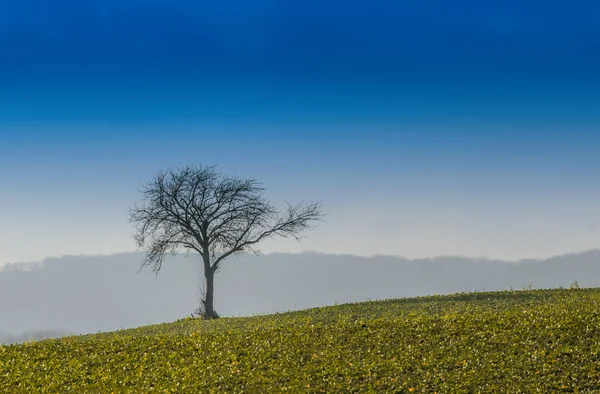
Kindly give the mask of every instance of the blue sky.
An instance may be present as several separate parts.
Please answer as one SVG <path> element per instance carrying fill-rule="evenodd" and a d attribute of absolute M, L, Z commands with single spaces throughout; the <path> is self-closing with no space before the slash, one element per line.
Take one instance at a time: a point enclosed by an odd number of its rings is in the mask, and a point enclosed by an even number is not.
<path fill-rule="evenodd" d="M 576 7 L 558 2 L 336 1 L 108 1 L 99 2 L 64 0 L 54 2 L 6 0 L 0 3 L 0 176 L 4 188 L 0 197 L 0 262 L 34 260 L 63 254 L 104 253 L 132 250 L 131 228 L 125 221 L 126 208 L 137 199 L 137 186 L 160 169 L 196 162 L 219 165 L 222 170 L 263 180 L 275 200 L 323 199 L 330 216 L 301 246 L 287 241 L 268 243 L 263 250 L 297 251 L 307 249 L 339 253 L 404 255 L 410 257 L 458 254 L 506 258 L 541 257 L 600 246 L 600 23 L 600 2 L 583 0 Z"/>

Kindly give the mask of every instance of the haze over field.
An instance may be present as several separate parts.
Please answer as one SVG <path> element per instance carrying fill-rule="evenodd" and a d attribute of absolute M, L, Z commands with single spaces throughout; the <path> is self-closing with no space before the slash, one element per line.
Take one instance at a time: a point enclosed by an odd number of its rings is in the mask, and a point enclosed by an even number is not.
<path fill-rule="evenodd" d="M 569 287 L 576 280 L 580 286 L 597 286 L 600 282 L 600 249 L 589 252 L 560 256 L 545 260 L 512 263 L 500 261 L 454 257 L 415 260 L 386 256 L 367 258 L 349 255 L 329 255 L 316 253 L 251 255 L 229 261 L 216 277 L 216 308 L 222 316 L 242 316 L 280 312 L 341 303 L 436 294 L 448 294 L 464 291 L 488 291 L 509 289 Z M 0 313 L 4 337 L 30 331 L 55 329 L 73 333 L 85 333 L 113 330 L 177 320 L 193 312 L 198 304 L 198 286 L 201 271 L 196 256 L 170 258 L 158 277 L 147 270 L 137 274 L 141 253 L 129 253 L 106 256 L 76 256 L 45 260 L 41 265 L 10 265 L 0 272 Z"/>

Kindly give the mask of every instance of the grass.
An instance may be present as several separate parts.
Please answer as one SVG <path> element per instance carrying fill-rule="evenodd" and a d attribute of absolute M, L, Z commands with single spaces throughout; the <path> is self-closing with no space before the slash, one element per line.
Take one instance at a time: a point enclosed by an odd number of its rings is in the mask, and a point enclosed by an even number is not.
<path fill-rule="evenodd" d="M 600 393 L 600 289 L 559 289 L 486 293 L 474 293 L 357 303 L 249 318 L 225 318 L 214 321 L 191 319 L 121 331 L 0 347 L 0 392 L 15 393 L 150 393 L 274 393 L 279 392 L 304 393 L 493 393 L 534 393 L 565 392 Z"/>

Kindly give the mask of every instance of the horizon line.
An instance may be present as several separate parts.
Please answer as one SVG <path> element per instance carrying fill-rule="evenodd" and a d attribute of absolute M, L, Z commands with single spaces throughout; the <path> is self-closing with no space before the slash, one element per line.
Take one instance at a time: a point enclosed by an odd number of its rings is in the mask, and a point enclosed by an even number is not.
<path fill-rule="evenodd" d="M 556 258 L 593 253 L 600 253 L 600 248 L 593 248 L 584 250 L 567 252 L 560 254 L 551 255 L 546 257 L 528 258 L 521 258 L 517 260 L 497 258 L 482 256 L 456 255 L 445 254 L 423 257 L 414 257 L 412 258 L 400 255 L 386 254 L 375 254 L 367 255 L 346 253 L 321 252 L 313 250 L 306 250 L 299 252 L 280 252 L 276 251 L 264 253 L 259 253 L 258 256 L 281 255 L 292 255 L 313 254 L 326 256 L 347 257 L 357 257 L 366 259 L 385 258 L 391 258 L 408 261 L 417 261 L 455 258 L 476 261 L 484 261 L 514 264 L 529 262 L 542 262 Z M 125 252 L 82 254 L 65 254 L 58 256 L 49 256 L 40 260 L 36 260 L 12 262 L 0 263 L 0 273 L 8 267 L 29 266 L 41 265 L 48 261 L 57 260 L 68 258 L 96 258 L 109 257 L 121 255 L 143 254 L 143 251 L 123 251 Z M 182 255 L 185 257 L 190 256 L 183 252 L 171 257 Z M 248 252 L 243 252 L 239 254 L 253 254 Z"/>

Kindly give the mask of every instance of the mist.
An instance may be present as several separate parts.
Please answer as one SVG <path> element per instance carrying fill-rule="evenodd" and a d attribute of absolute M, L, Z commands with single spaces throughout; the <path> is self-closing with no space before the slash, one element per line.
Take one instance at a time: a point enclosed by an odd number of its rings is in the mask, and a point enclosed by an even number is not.
<path fill-rule="evenodd" d="M 600 249 L 539 260 L 524 260 L 517 262 L 459 257 L 440 257 L 414 260 L 391 256 L 362 257 L 350 255 L 336 255 L 307 252 L 296 254 L 277 253 L 262 255 L 243 255 L 227 260 L 215 280 L 215 307 L 222 317 L 258 315 L 344 303 L 462 292 L 568 287 L 576 281 L 582 287 L 596 287 L 600 281 Z M 36 264 L 7 264 L 0 271 L 0 341 L 7 343 L 71 334 L 103 332 L 173 321 L 188 316 L 195 311 L 200 301 L 201 264 L 195 255 L 168 257 L 158 275 L 146 269 L 140 271 L 142 253 L 124 253 L 104 256 L 69 256 L 48 259 Z"/>

